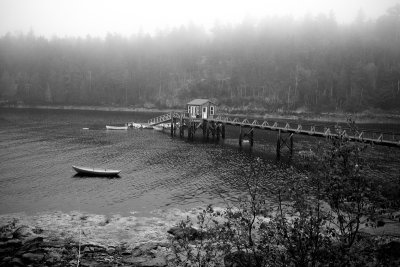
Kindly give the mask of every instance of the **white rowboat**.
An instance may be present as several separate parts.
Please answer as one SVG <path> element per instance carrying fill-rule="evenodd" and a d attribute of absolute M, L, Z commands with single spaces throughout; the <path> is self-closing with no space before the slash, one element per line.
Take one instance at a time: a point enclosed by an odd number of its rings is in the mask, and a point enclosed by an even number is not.
<path fill-rule="evenodd" d="M 104 169 L 98 168 L 80 167 L 76 166 L 72 166 L 72 167 L 78 174 L 92 176 L 117 176 L 120 172 L 120 170 Z"/>
<path fill-rule="evenodd" d="M 106 129 L 109 130 L 128 130 L 128 126 L 108 126 L 107 124 Z"/>
<path fill-rule="evenodd" d="M 163 131 L 164 128 L 160 126 L 153 126 L 153 129 L 157 131 Z"/>
<path fill-rule="evenodd" d="M 142 129 L 153 129 L 153 126 L 151 126 L 147 124 L 142 124 Z"/>
<path fill-rule="evenodd" d="M 137 128 L 138 129 L 142 127 L 142 125 L 138 123 L 130 122 L 132 123 L 128 123 L 129 128 L 130 127 Z"/>

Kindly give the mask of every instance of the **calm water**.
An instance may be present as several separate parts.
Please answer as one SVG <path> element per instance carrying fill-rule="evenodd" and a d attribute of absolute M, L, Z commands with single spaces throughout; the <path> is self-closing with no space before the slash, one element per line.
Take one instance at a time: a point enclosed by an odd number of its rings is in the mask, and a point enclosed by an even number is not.
<path fill-rule="evenodd" d="M 77 209 L 97 213 L 110 213 L 147 212 L 155 209 L 172 207 L 187 208 L 212 203 L 217 204 L 222 202 L 222 198 L 228 199 L 235 198 L 240 190 L 238 183 L 240 179 L 235 170 L 242 164 L 254 160 L 254 154 L 244 153 L 235 146 L 198 142 L 187 142 L 178 138 L 171 138 L 168 134 L 150 130 L 107 131 L 104 125 L 121 125 L 129 121 L 144 121 L 158 114 L 148 113 L 48 110 L 20 109 L 0 109 L 0 214 L 18 212 L 32 212 L 52 210 L 68 211 Z M 75 173 L 72 169 L 73 165 L 113 168 L 122 170 L 120 177 L 116 179 L 100 178 L 86 178 L 74 177 Z M 85 126 L 91 130 L 82 130 Z"/>
<path fill-rule="evenodd" d="M 58 210 L 65 211 L 79 210 L 88 212 L 105 214 L 137 212 L 144 214 L 155 209 L 176 208 L 184 209 L 211 204 L 221 204 L 226 200 L 235 199 L 243 190 L 243 180 L 238 170 L 253 161 L 258 155 L 273 162 L 275 155 L 276 132 L 256 131 L 255 136 L 256 140 L 255 147 L 251 153 L 248 148 L 239 149 L 237 142 L 237 129 L 229 129 L 225 143 L 202 142 L 199 134 L 198 141 L 190 142 L 177 138 L 171 138 L 169 134 L 150 130 L 107 131 L 104 125 L 121 125 L 128 121 L 143 122 L 159 114 L 152 113 L 81 111 L 18 109 L 0 109 L 0 214 L 19 212 L 33 213 L 40 211 Z M 72 169 L 72 165 L 103 167 L 122 170 L 120 179 L 74 177 L 75 173 Z M 372 156 L 386 162 L 385 168 L 389 168 L 393 174 L 398 172 L 400 164 L 399 149 L 385 150 L 376 150 Z M 303 137 L 297 137 L 295 146 L 298 150 L 318 147 L 319 139 Z M 85 126 L 91 130 L 82 130 Z"/>

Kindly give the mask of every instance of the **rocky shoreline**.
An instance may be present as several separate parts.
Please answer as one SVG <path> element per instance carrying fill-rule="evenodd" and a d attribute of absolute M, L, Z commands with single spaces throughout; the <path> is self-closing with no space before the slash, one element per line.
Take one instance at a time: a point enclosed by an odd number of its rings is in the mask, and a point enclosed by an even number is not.
<path fill-rule="evenodd" d="M 20 214 L 6 214 L 0 216 L 0 267 L 11 266 L 129 266 L 145 266 L 150 267 L 173 266 L 174 255 L 171 254 L 171 238 L 179 238 L 185 235 L 182 229 L 174 225 L 188 216 L 194 218 L 200 209 L 194 209 L 183 212 L 179 210 L 156 211 L 153 217 L 141 217 L 133 215 L 125 217 L 118 215 L 101 215 L 91 214 L 75 211 L 67 213 L 59 212 L 46 212 L 33 215 Z M 376 228 L 374 232 L 361 234 L 363 238 L 374 240 L 380 244 L 374 253 L 379 257 L 384 258 L 392 263 L 400 263 L 400 250 L 399 224 L 386 222 L 384 227 Z M 191 227 L 192 232 L 186 233 L 195 239 L 198 231 Z M 235 266 L 235 264 L 227 264 L 224 258 L 225 266 Z M 391 233 L 391 237 L 386 236 Z"/>
<path fill-rule="evenodd" d="M 10 220 L 2 220 L 0 227 L 0 266 L 167 266 L 167 249 L 169 245 L 166 231 L 163 237 L 151 241 L 150 239 L 144 240 L 137 236 L 137 242 L 127 242 L 123 239 L 129 239 L 128 234 L 130 229 L 120 233 L 120 239 L 116 233 L 107 229 L 107 223 L 117 228 L 116 218 L 109 219 L 108 223 L 102 222 L 93 217 L 83 214 L 57 214 L 53 216 L 53 226 L 48 225 L 38 222 L 38 224 L 32 223 L 28 225 L 25 219 L 20 220 L 14 217 Z M 68 229 L 55 219 L 59 215 L 61 215 L 63 221 L 71 223 L 81 221 L 81 227 L 72 227 Z M 97 230 L 95 228 L 103 228 L 104 234 L 103 239 L 99 233 L 94 234 L 89 232 Z M 96 221 L 97 227 L 92 222 L 85 226 L 87 220 Z M 113 238 L 107 239 L 105 233 L 109 235 L 113 235 Z M 122 229 L 116 229 L 117 232 Z M 93 238 L 96 234 L 97 238 Z"/>
<path fill-rule="evenodd" d="M 168 230 L 183 216 L 194 214 L 194 211 L 183 215 L 180 211 L 157 214 L 160 216 L 148 217 L 129 216 L 125 217 L 117 215 L 109 216 L 83 213 L 77 211 L 68 213 L 50 212 L 33 215 L 19 214 L 8 214 L 0 216 L 0 266 L 129 266 L 167 266 L 168 256 L 168 249 L 170 244 Z"/>
<path fill-rule="evenodd" d="M 113 246 L 104 246 L 91 243 L 81 242 L 73 238 L 63 238 L 45 234 L 43 229 L 37 228 L 31 228 L 27 226 L 17 226 L 13 222 L 1 228 L 2 233 L 0 245 L 0 266 L 100 266 L 167 266 L 167 252 L 168 243 L 146 243 L 139 245 L 132 249 L 123 245 Z M 5 230 L 4 227 L 9 228 Z"/>

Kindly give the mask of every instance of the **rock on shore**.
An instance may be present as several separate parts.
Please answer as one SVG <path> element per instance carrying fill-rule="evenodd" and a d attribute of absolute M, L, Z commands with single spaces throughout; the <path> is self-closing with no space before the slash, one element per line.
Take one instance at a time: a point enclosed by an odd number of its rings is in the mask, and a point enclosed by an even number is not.
<path fill-rule="evenodd" d="M 40 213 L 35 215 L 15 214 L 0 215 L 0 267 L 11 266 L 148 266 L 166 266 L 172 263 L 174 259 L 171 253 L 169 236 L 177 239 L 186 238 L 191 241 L 200 237 L 198 230 L 192 227 L 185 230 L 175 225 L 181 220 L 188 216 L 194 219 L 200 210 L 196 209 L 185 212 L 173 209 L 166 211 L 155 211 L 153 217 L 124 216 L 116 215 L 111 216 L 72 212 L 68 213 L 56 212 Z M 366 238 L 375 234 L 375 240 L 381 240 L 381 244 L 374 253 L 383 262 L 387 261 L 389 265 L 393 263 L 400 263 L 399 251 L 400 245 L 400 238 L 387 238 L 381 233 L 365 233 Z M 230 266 L 235 266 L 235 259 L 239 255 L 233 254 L 225 257 L 225 265 Z M 385 223 L 393 228 L 397 225 Z"/>
<path fill-rule="evenodd" d="M 170 218 L 157 216 L 151 217 L 122 216 L 116 215 L 111 216 L 88 214 L 77 212 L 66 213 L 58 212 L 51 212 L 29 216 L 22 214 L 0 215 L 0 266 L 77 266 L 79 260 L 79 266 L 167 266 L 168 248 L 169 244 L 167 231 L 181 218 L 176 214 L 169 214 Z"/>

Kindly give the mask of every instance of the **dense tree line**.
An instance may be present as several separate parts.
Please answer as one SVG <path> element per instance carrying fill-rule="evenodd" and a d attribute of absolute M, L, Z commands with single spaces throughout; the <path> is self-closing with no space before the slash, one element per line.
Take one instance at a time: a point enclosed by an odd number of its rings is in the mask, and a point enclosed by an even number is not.
<path fill-rule="evenodd" d="M 87 38 L 55 37 L 48 39 L 36 36 L 33 32 L 25 34 L 8 34 L 0 38 L 0 96 L 3 101 L 33 103 L 161 107 L 182 107 L 185 102 L 194 98 L 210 98 L 227 107 L 269 111 L 298 109 L 359 111 L 372 108 L 391 110 L 400 109 L 400 5 L 396 5 L 375 21 L 366 20 L 361 11 L 353 23 L 344 25 L 337 23 L 333 14 L 312 17 L 308 16 L 299 21 L 289 17 L 271 17 L 258 21 L 247 19 L 237 25 L 215 24 L 211 31 L 193 24 L 159 32 L 153 35 L 138 33 L 128 38 L 115 34 L 110 34 L 104 38 Z"/>

